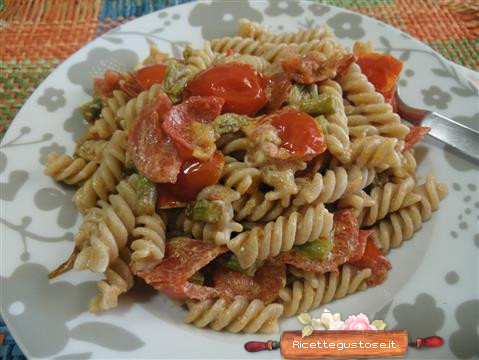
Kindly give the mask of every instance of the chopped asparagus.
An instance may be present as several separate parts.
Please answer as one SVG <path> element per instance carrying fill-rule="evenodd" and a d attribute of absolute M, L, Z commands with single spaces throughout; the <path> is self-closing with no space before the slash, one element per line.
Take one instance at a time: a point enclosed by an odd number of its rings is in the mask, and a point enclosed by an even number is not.
<path fill-rule="evenodd" d="M 326 134 L 327 132 L 327 128 L 328 122 L 324 115 L 320 115 L 315 118 L 315 119 L 320 127 L 323 134 Z"/>
<path fill-rule="evenodd" d="M 191 219 L 195 221 L 202 221 L 210 223 L 220 223 L 223 219 L 223 207 L 220 201 L 212 201 L 204 199 L 200 199 L 202 200 L 197 200 L 189 204 L 186 209 L 186 216 Z"/>
<path fill-rule="evenodd" d="M 184 89 L 188 83 L 196 74 L 197 70 L 191 66 L 185 65 L 176 60 L 172 60 L 168 62 L 168 63 L 164 78 L 161 86 L 163 90 L 170 98 L 174 103 L 179 103 L 182 99 L 182 94 Z"/>
<path fill-rule="evenodd" d="M 247 275 L 252 276 L 254 275 L 257 269 L 257 264 L 255 264 L 245 269 L 242 268 L 237 257 L 233 254 L 225 254 L 225 255 L 218 257 L 218 261 L 221 265 L 222 266 L 231 270 L 239 272 Z"/>
<path fill-rule="evenodd" d="M 183 52 L 183 58 L 186 59 L 188 58 L 192 55 L 193 51 L 192 47 L 190 46 L 186 46 Z"/>
<path fill-rule="evenodd" d="M 312 98 L 301 101 L 299 106 L 300 110 L 314 116 L 333 113 L 335 110 L 334 106 L 333 99 L 330 95 L 326 94 L 322 94 L 317 97 Z"/>
<path fill-rule="evenodd" d="M 100 97 L 95 96 L 92 100 L 84 104 L 79 108 L 79 112 L 81 113 L 83 117 L 88 123 L 92 124 L 100 115 L 102 107 L 102 103 Z"/>
<path fill-rule="evenodd" d="M 330 254 L 332 246 L 330 239 L 317 239 L 319 240 L 312 241 L 301 245 L 297 245 L 293 247 L 294 250 L 303 253 L 307 256 L 311 258 L 320 260 L 326 258 Z"/>
<path fill-rule="evenodd" d="M 213 126 L 216 138 L 218 138 L 222 135 L 228 133 L 233 133 L 241 129 L 244 125 L 248 123 L 251 119 L 250 117 L 244 115 L 240 115 L 232 113 L 226 113 L 217 117 L 213 122 Z"/>
<path fill-rule="evenodd" d="M 140 176 L 138 184 L 137 194 L 138 198 L 138 209 L 141 214 L 153 214 L 155 211 L 157 193 L 156 190 L 156 186 L 144 176 Z"/>
<path fill-rule="evenodd" d="M 203 273 L 198 271 L 189 278 L 188 281 L 195 284 L 202 285 L 204 284 L 205 278 Z"/>
<path fill-rule="evenodd" d="M 125 168 L 128 170 L 135 170 L 136 168 L 134 163 L 131 157 L 128 152 L 126 152 L 125 157 Z"/>

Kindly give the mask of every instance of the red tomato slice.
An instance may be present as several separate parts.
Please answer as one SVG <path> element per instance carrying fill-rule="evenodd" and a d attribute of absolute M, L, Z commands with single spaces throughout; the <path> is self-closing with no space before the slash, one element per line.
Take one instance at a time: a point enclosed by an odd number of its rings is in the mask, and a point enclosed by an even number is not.
<path fill-rule="evenodd" d="M 369 236 L 375 231 L 371 230 L 359 230 L 358 242 L 351 255 L 349 261 L 352 262 L 356 261 L 361 259 L 365 251 L 366 246 Z"/>
<path fill-rule="evenodd" d="M 373 240 L 369 239 L 367 242 L 365 250 L 363 255 L 361 259 L 357 261 L 351 262 L 351 264 L 361 269 L 366 268 L 370 268 L 372 271 L 372 275 L 367 281 L 368 285 L 373 286 L 378 285 L 384 282 L 387 276 L 387 273 L 392 267 L 390 262 L 382 253 Z"/>
<path fill-rule="evenodd" d="M 406 136 L 404 140 L 405 140 L 405 144 L 403 150 L 404 151 L 411 148 L 418 142 L 421 140 L 430 132 L 431 128 L 429 127 L 424 127 L 418 126 L 420 127 L 412 127 L 409 132 Z"/>
<path fill-rule="evenodd" d="M 94 78 L 94 94 L 103 97 L 111 97 L 114 90 L 119 89 L 119 83 L 121 79 L 124 79 L 120 73 L 113 71 L 106 71 L 103 78 Z"/>
<path fill-rule="evenodd" d="M 391 102 L 394 95 L 396 85 L 403 66 L 402 62 L 390 55 L 379 54 L 375 53 L 358 54 L 357 62 L 363 72 L 371 83 L 375 86 L 376 90 L 382 94 L 387 102 Z"/>
<path fill-rule="evenodd" d="M 136 118 L 131 130 L 128 141 L 128 148 L 130 156 L 137 169 L 151 181 L 159 183 L 175 183 L 180 170 L 181 164 L 177 151 L 171 139 L 162 131 L 160 114 L 167 112 L 172 106 L 171 102 L 166 94 L 160 92 L 156 101 L 142 111 Z"/>
<path fill-rule="evenodd" d="M 192 122 L 209 123 L 213 121 L 217 116 L 221 114 L 221 110 L 225 102 L 223 98 L 214 96 L 193 96 L 180 104 L 175 106 L 165 115 L 165 119 L 163 123 L 163 129 L 174 141 L 179 146 L 181 155 L 190 158 L 192 157 L 193 147 L 192 143 L 193 139 L 190 126 Z"/>
<path fill-rule="evenodd" d="M 135 72 L 134 76 L 136 80 L 139 84 L 144 90 L 148 90 L 153 84 L 158 84 L 163 81 L 167 66 L 163 64 L 154 64 L 156 65 L 147 66 L 140 69 Z"/>
<path fill-rule="evenodd" d="M 270 98 L 267 107 L 268 114 L 274 112 L 281 108 L 282 104 L 286 101 L 290 92 L 292 85 L 292 81 L 291 77 L 288 73 L 284 72 L 279 72 L 274 75 L 269 79 L 267 87 L 267 93 L 270 94 Z"/>
<path fill-rule="evenodd" d="M 326 144 L 320 128 L 315 119 L 306 113 L 291 109 L 285 109 L 261 119 L 257 125 L 266 124 L 271 124 L 276 130 L 282 142 L 280 147 L 286 150 L 289 155 L 281 160 L 292 159 L 310 159 L 322 153 L 326 150 Z M 251 135 L 252 137 L 259 135 L 253 131 Z"/>
<path fill-rule="evenodd" d="M 265 83 L 261 75 L 256 72 L 250 65 L 234 63 L 230 63 L 222 65 L 218 65 L 204 71 L 197 75 L 188 85 L 185 90 L 185 97 L 196 96 L 218 96 L 225 99 L 225 104 L 223 108 L 224 113 L 233 112 L 231 113 L 242 114 L 253 116 L 266 104 L 267 100 L 266 94 L 264 88 Z"/>
<path fill-rule="evenodd" d="M 140 69 L 134 72 L 130 78 L 122 83 L 120 87 L 125 92 L 131 97 L 135 97 L 139 95 L 142 91 L 147 90 L 154 84 L 163 82 L 163 80 L 166 69 L 166 65 L 162 64 L 156 64 L 154 65 L 148 66 Z"/>
<path fill-rule="evenodd" d="M 217 268 L 213 273 L 213 286 L 225 299 L 233 300 L 236 295 L 244 296 L 251 300 L 257 298 L 261 300 L 266 304 L 272 303 L 278 296 L 279 290 L 285 286 L 286 282 L 286 273 L 284 264 L 279 262 L 267 261 L 260 267 L 256 271 L 253 277 L 242 273 L 221 267 Z"/>
<path fill-rule="evenodd" d="M 333 78 L 339 73 L 341 73 L 355 60 L 355 56 L 351 54 L 334 56 L 325 61 L 321 61 L 311 55 L 302 56 L 298 54 L 291 54 L 284 59 L 282 63 L 283 68 L 295 82 L 303 84 L 311 84 Z"/>
<path fill-rule="evenodd" d="M 192 298 L 193 299 L 204 299 L 215 295 L 216 291 L 207 287 L 187 282 L 189 278 L 205 266 L 219 255 L 227 251 L 226 246 L 219 246 L 201 240 L 197 240 L 184 237 L 180 237 L 169 240 L 166 244 L 165 256 L 161 263 L 155 267 L 151 269 L 137 271 L 135 275 L 140 277 L 157 289 L 175 298 L 180 299 Z"/>
<path fill-rule="evenodd" d="M 182 165 L 175 184 L 160 184 L 157 186 L 158 190 L 157 203 L 157 208 L 169 208 L 182 207 L 186 206 L 185 202 L 191 201 L 195 200 L 197 195 L 204 187 L 215 184 L 219 181 L 224 165 L 224 157 L 221 152 L 216 151 L 212 158 L 207 161 L 203 162 L 195 159 L 186 161 Z"/>

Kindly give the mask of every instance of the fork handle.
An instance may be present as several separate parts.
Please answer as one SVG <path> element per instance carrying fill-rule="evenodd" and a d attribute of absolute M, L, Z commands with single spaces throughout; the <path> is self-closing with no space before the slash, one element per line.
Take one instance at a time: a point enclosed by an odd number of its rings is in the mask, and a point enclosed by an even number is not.
<path fill-rule="evenodd" d="M 421 126 L 427 126 L 431 128 L 430 135 L 443 142 L 453 147 L 479 162 L 479 132 L 469 128 L 451 119 L 437 113 L 431 112 L 422 119 Z"/>

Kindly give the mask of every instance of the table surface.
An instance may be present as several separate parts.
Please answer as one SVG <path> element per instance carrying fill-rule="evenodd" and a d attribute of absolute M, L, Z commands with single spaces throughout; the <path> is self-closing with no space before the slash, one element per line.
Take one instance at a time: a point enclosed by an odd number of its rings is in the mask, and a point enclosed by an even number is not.
<path fill-rule="evenodd" d="M 79 2 L 64 0 L 0 0 L 0 140 L 15 116 L 15 115 L 38 85 L 66 58 L 93 39 L 122 24 L 138 17 L 163 8 L 191 1 L 187 0 L 86 0 Z M 479 70 L 479 3 L 474 0 L 326 0 L 321 2 L 350 9 L 386 22 L 422 41 L 452 61 L 473 70 Z M 0 317 L 0 359 L 25 359 Z"/>

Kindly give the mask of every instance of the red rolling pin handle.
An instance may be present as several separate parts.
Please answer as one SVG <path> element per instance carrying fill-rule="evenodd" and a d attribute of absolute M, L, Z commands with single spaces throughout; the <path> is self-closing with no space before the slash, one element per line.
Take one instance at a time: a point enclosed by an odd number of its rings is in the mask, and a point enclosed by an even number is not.
<path fill-rule="evenodd" d="M 431 336 L 433 337 L 429 337 L 421 339 L 420 338 L 416 339 L 409 339 L 409 346 L 414 346 L 418 348 L 425 347 L 439 347 L 443 345 L 444 341 L 441 337 L 437 336 Z"/>
<path fill-rule="evenodd" d="M 245 344 L 244 347 L 248 352 L 256 352 L 266 350 L 270 351 L 278 349 L 280 347 L 280 343 L 276 341 L 272 341 L 270 340 L 267 342 L 263 342 L 251 341 Z"/>

